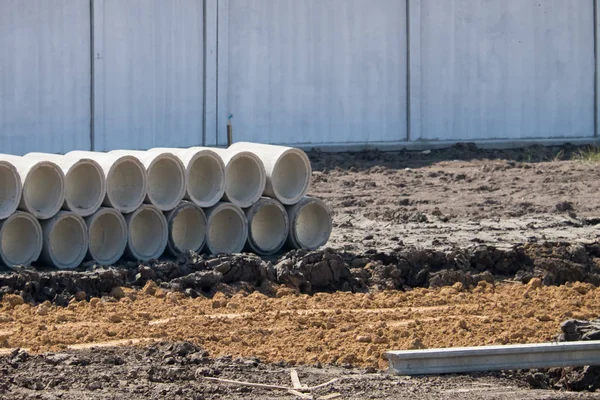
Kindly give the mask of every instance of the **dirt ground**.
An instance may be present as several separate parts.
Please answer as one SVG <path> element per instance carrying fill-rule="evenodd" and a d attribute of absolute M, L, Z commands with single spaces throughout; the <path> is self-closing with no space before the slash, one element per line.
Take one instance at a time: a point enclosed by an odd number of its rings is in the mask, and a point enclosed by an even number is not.
<path fill-rule="evenodd" d="M 573 394 L 528 389 L 519 373 L 411 378 L 390 376 L 381 371 L 387 365 L 382 353 L 395 349 L 537 342 L 553 340 L 560 331 L 559 322 L 571 318 L 591 319 L 600 315 L 600 244 L 597 227 L 600 221 L 596 183 L 600 180 L 599 164 L 579 155 L 582 150 L 571 146 L 489 151 L 462 144 L 449 149 L 425 152 L 310 154 L 314 169 L 311 195 L 325 199 L 333 211 L 334 228 L 327 252 L 293 252 L 266 259 L 246 255 L 215 259 L 192 255 L 177 261 L 164 260 L 146 265 L 128 263 L 107 269 L 88 265 L 74 272 L 21 270 L 0 272 L 0 398 L 52 398 L 287 398 L 294 397 L 285 393 L 228 386 L 201 380 L 202 375 L 289 385 L 289 369 L 294 366 L 308 384 L 318 384 L 335 377 L 344 378 L 323 393 L 340 392 L 346 398 L 570 398 Z M 171 355 L 182 340 L 195 349 L 184 356 Z"/>

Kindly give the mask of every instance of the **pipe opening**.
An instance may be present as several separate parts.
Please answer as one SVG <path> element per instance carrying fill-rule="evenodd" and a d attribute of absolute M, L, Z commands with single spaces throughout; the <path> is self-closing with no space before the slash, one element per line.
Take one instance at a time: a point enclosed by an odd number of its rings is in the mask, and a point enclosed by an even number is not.
<path fill-rule="evenodd" d="M 173 209 L 179 203 L 183 195 L 185 182 L 184 181 L 184 172 L 180 165 L 172 159 L 168 158 L 161 158 L 152 163 L 148 171 L 148 195 L 153 204 L 163 210 Z"/>
<path fill-rule="evenodd" d="M 177 250 L 181 252 L 192 251 L 199 251 L 205 242 L 206 232 L 206 220 L 201 210 L 194 207 L 188 207 L 177 213 L 173 220 L 171 230 L 171 235 L 173 243 Z"/>
<path fill-rule="evenodd" d="M 226 188 L 227 196 L 231 202 L 235 203 L 241 207 L 247 207 L 256 201 L 262 194 L 264 187 L 262 182 L 264 179 L 261 168 L 255 159 L 248 156 L 242 155 L 230 161 L 226 174 Z"/>
<path fill-rule="evenodd" d="M 16 210 L 20 199 L 21 186 L 18 174 L 14 169 L 5 164 L 0 164 L 0 218 L 7 218 Z"/>
<path fill-rule="evenodd" d="M 75 218 L 71 216 L 66 216 L 56 222 L 49 236 L 49 251 L 51 258 L 57 267 L 70 268 L 76 267 L 83 258 L 87 249 L 85 238 L 86 234 L 84 226 Z"/>
<path fill-rule="evenodd" d="M 298 212 L 295 225 L 296 236 L 298 244 L 303 248 L 310 249 L 315 249 L 326 243 L 329 238 L 331 230 L 331 220 L 328 211 L 320 204 L 315 202 L 302 207 Z"/>
<path fill-rule="evenodd" d="M 132 216 L 129 226 L 130 245 L 132 251 L 139 260 L 158 258 L 162 253 L 166 244 L 165 229 L 165 223 L 157 211 L 150 208 L 141 209 Z"/>
<path fill-rule="evenodd" d="M 23 198 L 26 205 L 37 218 L 49 218 L 58 212 L 62 206 L 64 185 L 63 178 L 60 171 L 55 167 L 51 165 L 39 165 L 33 167 L 27 176 L 23 190 Z"/>
<path fill-rule="evenodd" d="M 86 214 L 94 211 L 100 206 L 103 195 L 102 191 L 104 176 L 101 170 L 93 164 L 88 162 L 82 162 L 75 165 L 68 173 L 66 179 L 66 196 L 67 202 L 72 209 L 80 210 Z"/>
<path fill-rule="evenodd" d="M 221 190 L 224 178 L 222 168 L 219 162 L 213 156 L 200 156 L 190 163 L 189 169 L 188 186 L 188 192 L 192 200 L 201 206 L 205 207 L 214 205 L 220 198 L 222 194 Z"/>
<path fill-rule="evenodd" d="M 123 212 L 131 212 L 141 204 L 145 196 L 144 176 L 145 172 L 139 164 L 133 161 L 129 159 L 117 161 L 113 167 L 107 179 L 107 192 L 113 206 Z"/>
<path fill-rule="evenodd" d="M 123 254 L 127 238 L 127 232 L 124 220 L 120 218 L 114 212 L 104 212 L 95 218 L 89 228 L 89 246 L 90 252 L 94 260 L 102 264 L 111 264 L 117 261 Z"/>
<path fill-rule="evenodd" d="M 20 265 L 27 265 L 36 260 L 40 253 L 41 249 L 41 230 L 34 219 L 24 215 L 17 215 L 13 218 L 5 221 L 2 231 L 1 246 L 4 263 L 9 266 Z"/>
<path fill-rule="evenodd" d="M 277 198 L 287 204 L 291 204 L 296 202 L 304 195 L 310 179 L 309 170 L 307 169 L 306 160 L 299 154 L 295 152 L 288 152 L 281 157 L 276 164 L 271 177 L 272 186 Z"/>
<path fill-rule="evenodd" d="M 246 231 L 246 224 L 244 224 L 243 216 L 234 209 L 225 207 L 215 211 L 209 221 L 208 240 L 210 249 L 213 254 L 227 254 L 239 252 L 243 248 L 247 236 Z"/>
<path fill-rule="evenodd" d="M 286 233 L 287 226 L 285 216 L 282 209 L 272 204 L 266 204 L 259 209 L 249 222 L 250 224 L 250 235 L 251 235 L 256 247 L 265 253 L 270 253 L 279 250 L 286 238 L 287 232 Z"/>

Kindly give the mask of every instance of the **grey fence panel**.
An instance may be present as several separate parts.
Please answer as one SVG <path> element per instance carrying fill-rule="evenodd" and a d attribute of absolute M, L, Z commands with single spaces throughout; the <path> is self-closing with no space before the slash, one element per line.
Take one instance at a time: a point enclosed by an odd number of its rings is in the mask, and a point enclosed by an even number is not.
<path fill-rule="evenodd" d="M 197 0 L 94 0 L 94 133 L 96 150 L 108 150 L 120 148 L 145 149 L 157 146 L 183 147 L 202 144 L 204 135 L 204 1 Z"/>
<path fill-rule="evenodd" d="M 406 2 L 402 0 L 219 0 L 218 68 L 219 78 L 218 94 L 220 144 L 225 143 L 225 125 L 228 114 L 233 114 L 234 141 L 247 140 L 274 143 L 298 144 L 307 143 L 377 143 L 406 140 Z"/>
<path fill-rule="evenodd" d="M 420 68 L 420 79 L 412 88 L 411 103 L 416 109 L 412 114 L 411 139 L 420 140 L 473 140 L 590 137 L 594 135 L 595 108 L 594 103 L 594 6 L 591 0 L 410 0 L 409 8 L 419 7 L 420 18 L 410 23 L 420 36 L 420 49 L 414 42 L 411 48 L 411 68 Z"/>
<path fill-rule="evenodd" d="M 88 149 L 90 145 L 90 121 L 91 117 L 90 102 L 91 90 L 90 67 L 90 0 L 0 0 L 0 153 L 24 154 L 31 151 L 66 152 L 73 149 Z"/>

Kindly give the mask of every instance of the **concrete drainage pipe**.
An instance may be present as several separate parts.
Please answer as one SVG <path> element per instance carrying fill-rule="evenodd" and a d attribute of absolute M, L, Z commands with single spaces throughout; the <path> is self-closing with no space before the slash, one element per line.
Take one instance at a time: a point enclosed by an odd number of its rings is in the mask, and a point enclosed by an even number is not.
<path fill-rule="evenodd" d="M 61 211 L 50 219 L 41 222 L 43 234 L 43 245 L 40 260 L 41 261 L 60 269 L 73 269 L 80 265 L 84 258 L 88 249 L 88 234 L 87 227 L 82 217 L 72 212 L 65 211 Z"/>
<path fill-rule="evenodd" d="M 65 177 L 63 172 L 55 163 L 48 161 L 39 161 L 31 160 L 21 157 L 1 154 L 0 160 L 10 162 L 16 169 L 21 178 L 22 186 L 22 193 L 18 209 L 29 212 L 38 219 L 48 219 L 58 212 L 63 204 L 65 196 Z"/>
<path fill-rule="evenodd" d="M 156 206 L 144 204 L 132 213 L 125 216 L 128 227 L 128 239 L 125 254 L 130 258 L 135 260 L 146 261 L 159 258 L 165 250 L 168 240 L 168 227 L 166 219 L 162 212 Z"/>
<path fill-rule="evenodd" d="M 124 213 L 132 212 L 142 204 L 146 195 L 147 185 L 147 179 L 145 167 L 136 157 L 130 156 L 120 156 L 115 154 L 98 152 L 82 151 L 73 151 L 66 154 L 66 156 L 80 158 L 88 158 L 97 162 L 101 167 L 106 178 L 106 195 L 102 204 L 105 206 L 114 208 Z"/>
<path fill-rule="evenodd" d="M 287 208 L 290 224 L 290 231 L 288 237 L 288 244 L 292 247 L 313 250 L 327 243 L 329 239 L 332 229 L 332 220 L 330 211 L 324 202 L 318 199 L 310 197 L 305 197 L 296 204 Z"/>
<path fill-rule="evenodd" d="M 270 255 L 279 251 L 285 243 L 289 232 L 289 225 L 288 214 L 282 205 L 276 200 L 268 198 L 262 198 L 245 211 L 248 223 L 248 237 L 246 247 L 251 251 L 261 255 Z"/>
<path fill-rule="evenodd" d="M 239 142 L 231 145 L 229 149 L 238 151 L 243 150 L 249 151 L 257 155 L 262 161 L 264 165 L 266 173 L 266 180 L 265 195 L 279 200 L 282 204 L 289 205 L 293 205 L 306 195 L 309 187 L 312 171 L 310 161 L 305 152 L 297 148 L 246 142 Z"/>
<path fill-rule="evenodd" d="M 65 176 L 65 199 L 62 208 L 73 212 L 84 217 L 93 214 L 101 205 L 106 193 L 106 186 L 104 173 L 98 163 L 94 160 L 76 157 L 45 153 L 28 153 L 23 157 L 29 160 L 42 161 L 52 161 L 61 168 Z"/>
<path fill-rule="evenodd" d="M 186 192 L 183 199 L 191 201 L 201 207 L 207 208 L 215 205 L 223 196 L 225 188 L 225 165 L 220 157 L 211 149 L 199 149 L 156 148 L 148 150 L 149 153 L 157 153 L 168 152 L 173 154 L 179 158 L 183 163 L 186 169 Z"/>
<path fill-rule="evenodd" d="M 185 179 L 186 171 L 184 165 L 180 159 L 171 153 L 165 152 L 154 152 L 123 150 L 114 150 L 109 153 L 124 156 L 133 156 L 139 159 L 146 168 L 147 176 L 147 193 L 145 198 L 145 202 L 154 205 L 162 211 L 169 211 L 176 207 L 180 202 L 184 196 L 186 189 L 186 184 Z"/>
<path fill-rule="evenodd" d="M 247 221 L 244 212 L 237 206 L 231 203 L 221 202 L 205 211 L 208 225 L 206 241 L 206 246 L 211 254 L 225 254 L 238 253 L 242 251 L 247 239 Z"/>
<path fill-rule="evenodd" d="M 22 183 L 21 178 L 16 168 L 10 161 L 0 160 L 0 219 L 5 219 L 15 212 L 19 205 L 21 199 L 22 189 Z"/>
<path fill-rule="evenodd" d="M 207 224 L 206 217 L 202 209 L 198 206 L 191 202 L 184 201 L 173 210 L 165 213 L 169 229 L 169 234 L 167 248 L 172 255 L 178 256 L 188 251 L 200 252 L 204 246 L 206 239 L 206 232 Z"/>
<path fill-rule="evenodd" d="M 225 186 L 224 199 L 242 208 L 250 207 L 253 204 L 260 198 L 264 191 L 266 183 L 266 175 L 264 166 L 261 160 L 252 152 L 246 151 L 215 149 L 214 150 L 222 159 L 225 165 Z"/>
<path fill-rule="evenodd" d="M 123 256 L 127 242 L 127 224 L 122 214 L 115 209 L 102 207 L 95 213 L 85 219 L 88 231 L 89 243 L 86 259 L 91 260 L 101 265 L 110 265 L 114 264 Z"/>
<path fill-rule="evenodd" d="M 0 257 L 3 264 L 9 267 L 13 267 L 19 265 L 29 266 L 32 262 L 36 261 L 40 255 L 42 248 L 42 229 L 37 219 L 28 213 L 17 211 L 6 219 L 0 222 Z"/>

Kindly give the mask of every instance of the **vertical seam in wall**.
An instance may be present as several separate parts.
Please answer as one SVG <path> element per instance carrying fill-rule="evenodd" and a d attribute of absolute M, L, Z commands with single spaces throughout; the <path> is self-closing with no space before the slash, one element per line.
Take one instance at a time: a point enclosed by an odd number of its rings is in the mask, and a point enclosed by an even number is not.
<path fill-rule="evenodd" d="M 598 137 L 599 120 L 599 103 L 598 98 L 599 94 L 598 89 L 599 89 L 598 72 L 599 67 L 598 54 L 598 31 L 597 27 L 598 23 L 598 0 L 593 0 L 593 31 L 594 37 L 593 41 L 594 45 L 594 137 Z"/>
<path fill-rule="evenodd" d="M 410 142 L 411 136 L 411 87 L 410 85 L 411 81 L 410 77 L 411 73 L 410 52 L 410 0 L 406 0 L 406 65 L 406 121 L 406 140 Z"/>
<path fill-rule="evenodd" d="M 95 144 L 95 132 L 94 125 L 95 119 L 94 110 L 95 102 L 94 98 L 95 94 L 94 67 L 94 54 L 95 50 L 94 45 L 94 0 L 89 0 L 90 12 L 90 150 L 94 152 Z"/>
<path fill-rule="evenodd" d="M 207 117 L 206 113 L 207 107 L 207 42 L 207 19 L 206 10 L 207 12 L 206 2 L 209 0 L 204 0 L 203 3 L 203 106 L 202 119 L 203 117 L 202 126 L 202 145 L 205 146 L 206 144 L 206 131 Z"/>
<path fill-rule="evenodd" d="M 215 61 L 216 59 L 215 74 L 216 83 L 215 92 L 215 128 L 215 147 L 218 147 L 219 143 L 218 138 L 219 140 L 219 69 L 220 71 L 219 64 L 219 11 L 220 13 L 219 1 L 217 0 L 216 9 L 216 32 L 214 36 L 215 38 L 215 54 L 216 52 Z"/>

